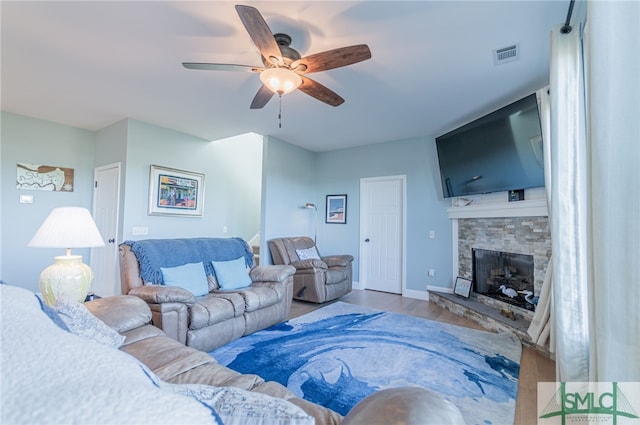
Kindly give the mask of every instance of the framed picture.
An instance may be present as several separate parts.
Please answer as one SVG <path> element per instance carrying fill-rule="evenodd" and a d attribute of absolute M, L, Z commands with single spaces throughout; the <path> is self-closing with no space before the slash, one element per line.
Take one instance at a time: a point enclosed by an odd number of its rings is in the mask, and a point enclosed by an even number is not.
<path fill-rule="evenodd" d="M 454 287 L 454 294 L 461 296 L 465 298 L 469 298 L 471 291 L 472 284 L 471 280 L 465 279 L 466 278 L 457 277 Z"/>
<path fill-rule="evenodd" d="M 203 216 L 204 194 L 204 174 L 197 173 L 163 167 L 151 164 L 150 169 L 149 196 L 149 206 L 148 215 L 155 215 L 192 216 Z"/>
<path fill-rule="evenodd" d="M 17 163 L 17 167 L 16 188 L 22 190 L 56 191 L 59 192 L 74 192 L 74 169 L 62 167 L 27 163 Z"/>
<path fill-rule="evenodd" d="M 347 194 L 341 195 L 326 195 L 326 216 L 325 223 L 345 224 L 347 216 Z"/>

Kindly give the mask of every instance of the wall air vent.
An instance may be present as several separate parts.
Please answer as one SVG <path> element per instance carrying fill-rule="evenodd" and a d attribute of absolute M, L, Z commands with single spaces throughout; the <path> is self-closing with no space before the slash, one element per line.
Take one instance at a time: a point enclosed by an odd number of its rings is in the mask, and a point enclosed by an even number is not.
<path fill-rule="evenodd" d="M 519 59 L 520 55 L 519 48 L 519 43 L 497 49 L 493 50 L 493 58 L 494 66 L 503 64 L 514 61 Z"/>

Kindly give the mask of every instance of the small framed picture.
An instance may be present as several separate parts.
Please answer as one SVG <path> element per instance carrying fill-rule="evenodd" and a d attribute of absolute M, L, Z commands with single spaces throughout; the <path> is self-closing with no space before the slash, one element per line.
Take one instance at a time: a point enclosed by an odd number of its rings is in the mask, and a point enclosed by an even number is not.
<path fill-rule="evenodd" d="M 149 195 L 149 215 L 197 216 L 198 217 L 203 215 L 204 196 L 204 174 L 169 168 L 155 165 L 150 165 L 150 172 Z"/>
<path fill-rule="evenodd" d="M 471 280 L 466 279 L 461 277 L 457 277 L 455 283 L 453 292 L 457 295 L 461 296 L 465 298 L 469 298 L 471 291 L 472 284 Z"/>
<path fill-rule="evenodd" d="M 330 223 L 345 224 L 347 216 L 347 194 L 341 195 L 326 195 L 326 217 L 325 222 Z"/>

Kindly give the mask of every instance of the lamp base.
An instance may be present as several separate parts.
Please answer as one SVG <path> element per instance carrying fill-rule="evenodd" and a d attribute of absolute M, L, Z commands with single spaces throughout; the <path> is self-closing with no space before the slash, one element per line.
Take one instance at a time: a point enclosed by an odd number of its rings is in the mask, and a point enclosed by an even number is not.
<path fill-rule="evenodd" d="M 89 266 L 82 262 L 82 256 L 78 255 L 54 256 L 54 263 L 40 273 L 39 287 L 46 305 L 53 306 L 58 300 L 74 300 L 82 303 L 85 299 L 93 279 L 93 273 Z"/>

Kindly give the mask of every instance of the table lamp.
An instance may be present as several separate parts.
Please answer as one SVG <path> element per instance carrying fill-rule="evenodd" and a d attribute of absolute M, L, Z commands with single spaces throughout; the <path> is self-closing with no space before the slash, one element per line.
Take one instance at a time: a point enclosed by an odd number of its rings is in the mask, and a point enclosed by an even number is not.
<path fill-rule="evenodd" d="M 91 214 L 86 208 L 76 207 L 60 207 L 52 210 L 29 243 L 28 247 L 59 248 L 66 248 L 66 255 L 54 257 L 54 263 L 40 273 L 39 287 L 46 305 L 54 306 L 57 300 L 75 300 L 82 303 L 85 299 L 93 279 L 93 273 L 89 266 L 83 263 L 81 255 L 71 255 L 71 248 L 87 248 L 104 246 L 104 242 L 93 219 Z"/>

